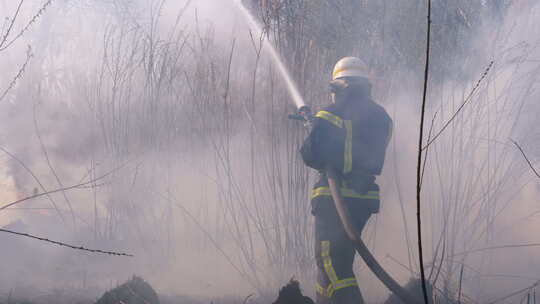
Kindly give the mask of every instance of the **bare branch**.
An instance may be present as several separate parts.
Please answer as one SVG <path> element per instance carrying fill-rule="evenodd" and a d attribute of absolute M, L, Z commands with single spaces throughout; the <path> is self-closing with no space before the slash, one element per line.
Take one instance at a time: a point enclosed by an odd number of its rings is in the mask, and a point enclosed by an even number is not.
<path fill-rule="evenodd" d="M 487 304 L 492 304 L 500 302 L 505 300 L 513 296 L 517 295 L 521 293 L 529 290 L 539 285 L 540 285 L 540 280 L 538 280 L 538 281 L 531 285 L 525 288 L 519 290 L 510 294 L 492 301 Z"/>
<path fill-rule="evenodd" d="M 47 197 L 51 203 L 58 214 L 61 220 L 65 223 L 65 220 L 62 213 L 61 213 L 54 200 L 48 193 L 48 191 L 41 181 L 31 169 L 19 158 L 6 149 L 0 146 L 0 150 L 12 158 L 24 168 L 32 177 L 40 187 L 43 192 L 42 194 L 47 196 Z M 15 203 L 26 200 L 27 199 L 23 199 L 16 202 Z M 0 210 L 4 209 L 5 208 L 0 208 Z"/>
<path fill-rule="evenodd" d="M 421 188 L 424 179 L 424 175 L 427 162 L 429 149 L 426 149 L 426 150 L 422 167 L 422 170 L 420 182 L 420 186 Z M 435 112 L 435 113 L 432 119 L 428 135 L 428 141 L 431 139 L 434 123 L 438 112 Z"/>
<path fill-rule="evenodd" d="M 166 196 L 161 193 L 152 191 L 153 192 L 160 197 L 165 200 L 177 207 L 195 223 L 201 231 L 203 233 L 207 236 L 208 239 L 227 261 L 238 273 L 241 276 L 248 281 L 251 286 L 256 287 L 253 283 L 248 274 L 240 269 L 225 252 L 222 248 L 212 236 L 210 232 L 202 225 L 192 213 L 187 210 L 184 206 L 177 202 L 175 198 L 168 193 L 169 195 Z"/>
<path fill-rule="evenodd" d="M 84 182 L 79 183 L 71 186 L 53 190 L 37 194 L 23 198 L 7 204 L 1 207 L 0 206 L 0 211 L 10 207 L 28 200 L 46 195 L 48 196 L 54 193 L 61 192 L 77 188 L 84 188 L 89 185 L 94 183 L 106 177 L 119 170 L 125 166 L 129 163 L 129 161 L 125 163 L 98 177 L 94 179 Z M 0 146 L 0 150 L 2 149 Z"/>
<path fill-rule="evenodd" d="M 516 248 L 517 248 L 540 247 L 540 243 L 529 243 L 527 244 L 523 244 L 505 245 L 488 247 L 472 250 L 457 253 L 452 255 L 452 257 L 453 257 L 470 254 L 471 253 L 476 253 L 486 251 L 501 249 Z"/>
<path fill-rule="evenodd" d="M 134 257 L 132 254 L 118 252 L 99 250 L 101 249 L 89 249 L 82 246 L 76 246 L 61 242 L 52 240 L 46 238 L 40 237 L 25 233 L 18 232 L 0 228 L 0 232 L 2 232 L 16 235 L 30 238 L 42 241 L 69 248 L 88 252 L 105 254 L 109 255 L 120 256 Z"/>
<path fill-rule="evenodd" d="M 83 183 L 81 183 L 67 187 L 65 187 L 49 191 L 40 193 L 26 197 L 7 204 L 1 207 L 0 206 L 0 211 L 8 208 L 12 206 L 23 202 L 29 200 L 43 196 L 47 196 L 54 193 L 61 192 L 77 188 L 81 188 L 92 183 L 96 181 L 97 180 L 93 180 Z M 54 209 L 58 210 L 56 207 Z"/>
<path fill-rule="evenodd" d="M 453 115 L 452 116 L 443 126 L 439 132 L 430 140 L 429 139 L 428 143 L 421 149 L 424 150 L 436 140 L 445 130 L 450 124 L 457 116 L 468 102 L 472 99 L 472 97 L 477 90 L 482 81 L 483 81 L 492 67 L 494 63 L 492 60 L 484 72 L 481 77 L 471 91 L 468 96 Z"/>
<path fill-rule="evenodd" d="M 22 78 L 28 64 L 33 56 L 30 45 L 28 47 L 27 52 L 27 56 L 25 61 L 21 68 L 19 70 L 17 74 L 12 80 L 8 86 L 0 96 L 0 101 L 2 101 L 9 92 L 15 85 L 20 78 Z"/>
<path fill-rule="evenodd" d="M 427 27 L 426 50 L 426 56 L 424 76 L 423 95 L 421 110 L 418 151 L 417 170 L 416 196 L 417 204 L 417 228 L 418 240 L 419 262 L 422 286 L 423 296 L 425 304 L 429 303 L 427 290 L 423 257 L 422 239 L 421 220 L 421 193 L 422 171 L 423 134 L 426 103 L 427 92 L 429 76 L 430 43 L 431 29 L 431 0 L 428 0 L 427 13 Z"/>
<path fill-rule="evenodd" d="M 60 188 L 64 188 L 64 185 L 60 179 L 50 160 L 47 150 L 43 142 L 36 115 L 36 111 L 37 103 L 33 106 L 33 119 L 35 130 L 36 135 L 40 144 L 41 149 L 44 156 L 47 164 L 51 172 L 55 178 Z M 69 208 L 70 212 L 72 216 L 72 223 L 75 228 L 75 214 L 71 203 L 65 192 L 66 191 L 62 191 L 63 196 Z"/>
<path fill-rule="evenodd" d="M 21 0 L 18 5 L 13 17 L 11 19 L 9 22 L 9 25 L 7 29 L 0 42 L 0 49 L 4 45 L 7 40 L 17 18 L 20 12 L 24 0 Z M 4 33 L 3 32 L 3 28 L 1 33 L 0 31 L 0 34 Z"/>
<path fill-rule="evenodd" d="M 540 174 L 538 172 L 534 167 L 530 160 L 528 158 L 524 151 L 519 144 L 515 141 L 511 139 L 511 140 L 514 144 L 520 151 L 523 156 L 531 169 L 538 178 L 540 178 Z"/>
<path fill-rule="evenodd" d="M 28 30 L 46 10 L 48 6 L 52 3 L 53 0 L 48 0 L 48 1 L 44 3 L 40 9 L 38 11 L 26 25 L 16 36 L 7 43 L 6 44 L 7 35 L 3 38 L 3 42 L 0 45 L 0 52 L 8 48 Z M 9 34 L 9 31 L 8 33 L 5 34 Z"/>

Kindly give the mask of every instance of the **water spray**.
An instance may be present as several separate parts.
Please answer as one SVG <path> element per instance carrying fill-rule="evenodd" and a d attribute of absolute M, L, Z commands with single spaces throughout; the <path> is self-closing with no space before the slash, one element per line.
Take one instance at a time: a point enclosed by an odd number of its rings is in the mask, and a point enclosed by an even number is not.
<path fill-rule="evenodd" d="M 305 112 L 309 109 L 306 105 L 302 96 L 300 93 L 296 84 L 292 78 L 289 71 L 283 62 L 283 61 L 276 49 L 268 39 L 264 39 L 264 44 L 265 48 L 268 52 L 272 60 L 277 67 L 286 85 L 290 95 L 294 103 L 301 113 Z M 249 26 L 256 36 L 260 37 L 264 34 L 262 28 L 253 16 L 249 11 L 243 4 L 241 0 L 232 0 L 237 6 L 244 16 L 247 21 Z"/>

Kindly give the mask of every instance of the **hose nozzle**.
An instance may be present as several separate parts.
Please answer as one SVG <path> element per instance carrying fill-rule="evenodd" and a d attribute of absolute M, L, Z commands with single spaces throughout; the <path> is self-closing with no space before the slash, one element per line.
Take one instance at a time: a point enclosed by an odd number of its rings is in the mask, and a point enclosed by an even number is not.
<path fill-rule="evenodd" d="M 311 120 L 313 115 L 310 107 L 306 105 L 302 105 L 298 110 L 298 114 L 302 116 L 306 121 L 310 121 Z"/>
<path fill-rule="evenodd" d="M 310 125 L 313 118 L 313 115 L 310 107 L 306 105 L 302 105 L 298 110 L 297 113 L 288 115 L 288 118 L 294 120 L 298 120 L 302 121 L 308 126 Z"/>

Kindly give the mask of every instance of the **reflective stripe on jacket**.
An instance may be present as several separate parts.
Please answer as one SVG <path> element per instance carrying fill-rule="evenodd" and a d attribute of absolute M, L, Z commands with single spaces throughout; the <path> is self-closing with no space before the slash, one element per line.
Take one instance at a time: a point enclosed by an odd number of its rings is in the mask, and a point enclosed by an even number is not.
<path fill-rule="evenodd" d="M 373 188 L 369 185 L 374 184 L 375 176 L 380 174 L 383 167 L 386 151 L 392 132 L 392 121 L 384 109 L 367 97 L 358 97 L 358 100 L 351 100 L 337 104 L 333 104 L 316 113 L 313 123 L 313 128 L 303 144 L 301 150 L 301 154 L 306 165 L 323 172 L 329 165 L 341 173 L 344 181 L 348 182 L 350 187 L 362 195 Z"/>

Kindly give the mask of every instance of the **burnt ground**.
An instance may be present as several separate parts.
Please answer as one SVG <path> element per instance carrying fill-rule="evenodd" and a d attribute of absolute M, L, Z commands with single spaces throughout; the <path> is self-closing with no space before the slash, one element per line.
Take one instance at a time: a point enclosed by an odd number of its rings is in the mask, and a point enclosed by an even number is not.
<path fill-rule="evenodd" d="M 260 298 L 254 299 L 250 297 L 242 298 L 234 297 L 212 298 L 195 298 L 187 296 L 173 295 L 159 295 L 147 281 L 134 275 L 132 279 L 106 292 L 98 299 L 92 298 L 89 293 L 78 292 L 57 291 L 28 299 L 14 297 L 9 294 L 2 298 L 0 295 L 0 304 L 245 304 L 250 303 L 259 304 L 263 303 L 282 304 L 315 304 L 312 299 L 302 294 L 300 283 L 298 281 L 292 280 L 282 287 L 276 292 L 277 296 L 272 299 L 264 299 Z M 421 293 L 421 286 L 418 279 L 411 279 L 405 287 L 409 292 L 413 292 L 420 297 Z M 395 295 L 390 295 L 384 304 L 400 304 L 402 303 Z M 442 303 L 456 303 L 452 301 L 438 301 Z"/>
<path fill-rule="evenodd" d="M 98 298 L 96 298 L 97 291 L 58 290 L 43 292 L 37 290 L 29 287 L 23 287 L 33 296 L 20 296 L 22 290 L 13 290 L 5 294 L 0 293 L 0 304 L 211 304 L 239 304 L 244 303 L 245 298 L 235 297 L 231 296 L 218 298 L 214 297 L 210 298 L 198 297 L 197 298 L 188 296 L 159 294 L 153 289 L 151 285 L 139 277 L 135 276 L 132 279 L 104 293 Z M 251 297 L 249 303 L 270 303 L 272 301 L 254 300 Z"/>

